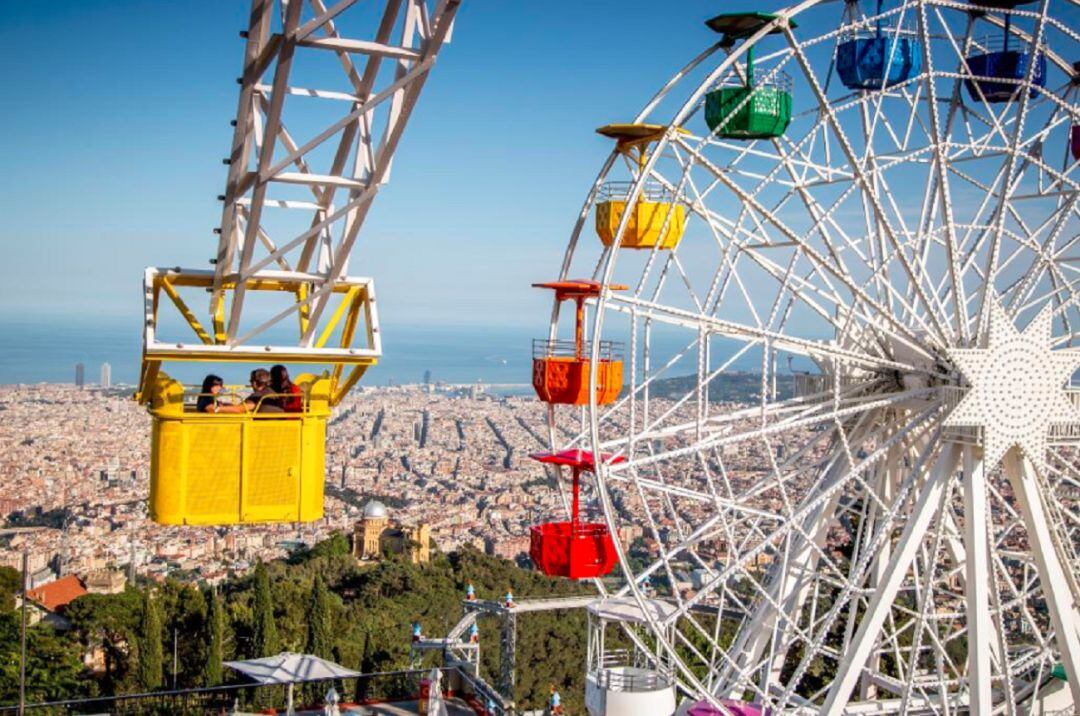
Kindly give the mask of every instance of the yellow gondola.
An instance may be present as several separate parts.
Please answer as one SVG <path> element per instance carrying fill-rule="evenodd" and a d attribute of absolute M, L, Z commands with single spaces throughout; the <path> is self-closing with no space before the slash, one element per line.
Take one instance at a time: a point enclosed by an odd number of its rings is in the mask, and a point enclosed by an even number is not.
<path fill-rule="evenodd" d="M 685 206 L 675 201 L 670 190 L 654 182 L 647 182 L 634 205 L 619 244 L 619 248 L 671 250 L 677 246 L 685 231 Z M 649 124 L 612 124 L 597 128 L 597 133 L 616 140 L 616 150 L 629 158 L 641 171 L 648 160 L 647 150 L 650 144 L 662 138 L 668 127 Z M 604 246 L 609 247 L 614 244 L 618 228 L 627 210 L 627 199 L 631 186 L 630 182 L 608 182 L 600 188 L 595 216 L 596 231 Z"/>
<path fill-rule="evenodd" d="M 271 413 L 215 414 L 195 412 L 185 398 L 185 390 L 179 382 L 159 372 L 149 408 L 152 420 L 150 509 L 151 519 L 163 524 L 211 525 L 262 522 L 315 521 L 323 516 L 326 420 L 330 413 L 330 377 L 299 376 L 295 382 L 304 390 L 304 409 L 298 413 Z"/>
<path fill-rule="evenodd" d="M 449 39 L 460 0 L 441 1 L 425 11 L 421 33 L 412 21 L 399 22 L 399 2 L 363 3 L 359 10 L 343 2 L 324 12 L 317 3 L 253 0 L 245 37 L 243 68 L 229 154 L 222 161 L 228 167 L 215 255 L 208 270 L 147 268 L 144 277 L 144 326 L 142 367 L 136 399 L 147 406 L 151 419 L 150 517 L 159 523 L 201 525 L 315 521 L 323 516 L 326 422 L 332 410 L 382 354 L 372 279 L 349 275 L 349 259 L 376 194 L 388 183 L 394 155 L 434 61 Z M 163 370 L 164 364 L 188 365 L 174 374 L 188 379 L 194 366 L 248 365 L 275 370 L 278 395 L 269 395 L 261 377 L 242 406 L 224 406 L 214 397 L 186 387 Z M 341 76 L 354 94 L 318 89 L 336 84 L 316 68 L 331 69 L 322 58 L 337 51 L 341 56 Z M 330 97 L 350 97 L 344 118 L 311 111 Z M 197 318 L 188 295 L 209 299 L 207 327 Z M 215 392 L 225 381 L 208 370 L 202 383 Z M 301 68 L 303 89 L 294 83 L 293 66 Z M 177 315 L 166 308 L 170 301 L 179 316 L 180 341 L 175 338 Z M 310 372 L 289 382 L 287 370 Z M 303 126 L 303 142 L 289 132 Z M 383 48 L 396 48 L 390 60 Z"/>
<path fill-rule="evenodd" d="M 334 286 L 338 306 L 311 347 L 232 346 L 205 330 L 181 297 L 179 289 L 205 290 L 213 284 L 213 272 L 148 269 L 145 276 L 146 308 L 142 374 L 137 399 L 146 404 L 152 419 L 149 517 L 158 523 L 177 525 L 219 525 L 276 522 L 310 522 L 323 517 L 326 423 L 332 409 L 376 361 L 381 351 L 372 285 L 369 279 L 345 279 Z M 196 410 L 198 389 L 187 389 L 160 368 L 164 362 L 215 364 L 324 364 L 328 368 L 320 374 L 299 374 L 293 382 L 301 388 L 299 411 L 263 413 L 257 409 L 241 413 L 209 413 Z M 157 330 L 161 298 L 169 298 L 199 340 L 192 344 L 162 339 Z M 304 295 L 302 282 L 282 272 L 279 276 L 269 273 L 247 283 L 247 291 Z M 243 397 L 239 390 L 232 391 L 239 401 Z M 236 287 L 225 283 L 226 291 Z"/>

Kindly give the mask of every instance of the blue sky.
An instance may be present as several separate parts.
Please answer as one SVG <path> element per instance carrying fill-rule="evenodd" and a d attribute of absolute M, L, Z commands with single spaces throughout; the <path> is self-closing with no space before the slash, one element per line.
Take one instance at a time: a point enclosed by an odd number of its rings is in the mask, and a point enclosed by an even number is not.
<path fill-rule="evenodd" d="M 726 3 L 679 0 L 680 12 L 657 12 L 655 1 L 543 2 L 464 0 L 452 44 L 443 53 L 400 148 L 391 183 L 376 202 L 354 261 L 377 280 L 385 322 L 519 324 L 526 315 L 544 322 L 549 298 L 527 285 L 556 273 L 575 214 L 610 145 L 591 131 L 599 124 L 630 118 L 665 79 L 716 37 L 701 22 L 727 7 Z M 0 267 L 0 304 L 33 316 L 137 318 L 142 268 L 148 264 L 202 266 L 213 252 L 225 169 L 221 162 L 230 140 L 243 43 L 236 33 L 246 23 L 247 0 L 172 3 L 130 0 L 111 2 L 2 3 L 0 22 L 6 30 L 0 56 L 6 96 L 0 118 L 0 150 L 6 182 L 0 197 L 0 236 L 8 259 Z"/>

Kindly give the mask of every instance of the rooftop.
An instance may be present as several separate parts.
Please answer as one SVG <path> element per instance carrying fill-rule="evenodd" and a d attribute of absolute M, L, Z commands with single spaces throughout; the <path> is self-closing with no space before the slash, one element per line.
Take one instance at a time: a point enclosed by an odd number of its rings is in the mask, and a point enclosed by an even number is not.
<path fill-rule="evenodd" d="M 30 590 L 26 593 L 29 599 L 51 612 L 58 612 L 75 599 L 88 593 L 80 579 L 74 575 L 69 575 L 60 579 Z"/>

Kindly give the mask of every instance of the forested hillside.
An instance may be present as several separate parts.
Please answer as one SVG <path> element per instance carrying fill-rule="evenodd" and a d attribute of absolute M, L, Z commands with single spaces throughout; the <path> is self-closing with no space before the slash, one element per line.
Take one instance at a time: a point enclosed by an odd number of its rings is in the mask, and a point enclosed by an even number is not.
<path fill-rule="evenodd" d="M 130 585 L 122 595 L 83 595 L 68 606 L 66 615 L 74 628 L 60 633 L 41 623 L 29 629 L 28 700 L 37 701 L 135 692 L 172 686 L 173 633 L 177 634 L 178 687 L 211 686 L 232 678 L 221 661 L 262 656 L 285 650 L 316 653 L 363 672 L 408 668 L 411 622 L 419 619 L 426 634 L 444 635 L 460 617 L 466 585 L 471 582 L 480 598 L 498 598 L 510 588 L 518 598 L 589 592 L 588 586 L 551 578 L 470 549 L 445 555 L 435 552 L 430 564 L 414 565 L 393 557 L 373 565 L 360 565 L 350 556 L 347 537 L 339 535 L 289 559 L 263 565 L 212 590 L 170 580 L 162 584 Z M 518 704 L 532 708 L 542 707 L 550 683 L 558 686 L 571 713 L 582 713 L 585 615 L 579 612 L 525 614 L 518 618 Z M 18 619 L 11 593 L 18 580 L 5 573 L 0 580 L 0 705 L 15 702 L 18 692 Z M 492 684 L 499 669 L 499 623 L 492 618 L 480 622 L 482 668 Z M 105 673 L 93 674 L 82 666 L 82 655 L 99 646 L 105 657 Z"/>

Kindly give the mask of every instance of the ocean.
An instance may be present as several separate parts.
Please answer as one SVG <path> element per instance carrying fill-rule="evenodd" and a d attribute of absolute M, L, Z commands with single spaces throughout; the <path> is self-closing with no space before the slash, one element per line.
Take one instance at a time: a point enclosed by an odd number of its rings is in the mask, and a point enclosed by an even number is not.
<path fill-rule="evenodd" d="M 74 383 L 76 363 L 84 363 L 87 384 L 96 384 L 99 380 L 101 364 L 110 363 L 113 383 L 135 384 L 140 366 L 142 338 L 138 322 L 107 318 L 98 319 L 49 317 L 33 321 L 4 319 L 0 323 L 3 346 L 0 350 L 0 384 L 49 382 L 56 383 Z M 441 326 L 383 326 L 383 358 L 364 378 L 363 385 L 422 383 L 426 371 L 430 371 L 432 380 L 454 383 L 471 383 L 481 379 L 486 383 L 527 384 L 530 380 L 530 342 L 533 333 L 525 329 L 488 329 L 476 326 L 453 327 Z M 230 382 L 245 382 L 247 366 L 235 365 L 214 369 Z M 195 380 L 181 368 L 170 368 L 170 373 L 185 380 Z"/>
<path fill-rule="evenodd" d="M 368 372 L 361 384 L 370 386 L 421 383 L 429 370 L 432 380 L 450 383 L 529 384 L 531 377 L 531 339 L 545 335 L 544 327 L 382 325 L 383 356 L 378 365 Z M 110 363 L 113 384 L 135 384 L 140 367 L 141 333 L 137 320 L 123 320 L 108 317 L 92 318 L 45 317 L 34 320 L 5 318 L 0 321 L 3 346 L 0 350 L 0 384 L 51 382 L 74 383 L 75 363 L 84 363 L 87 384 L 98 384 L 102 363 Z M 659 333 L 654 334 L 654 359 L 672 354 L 689 340 L 687 333 Z M 214 369 L 229 382 L 246 383 L 247 365 L 233 365 Z M 169 373 L 187 382 L 197 382 L 205 366 L 168 367 Z M 760 371 L 758 351 L 750 351 L 733 366 L 731 370 Z M 667 375 L 692 374 L 695 365 L 692 358 L 683 361 Z M 714 365 L 728 357 L 731 352 L 714 348 L 712 359 Z M 727 343 L 733 350 L 737 344 Z"/>

